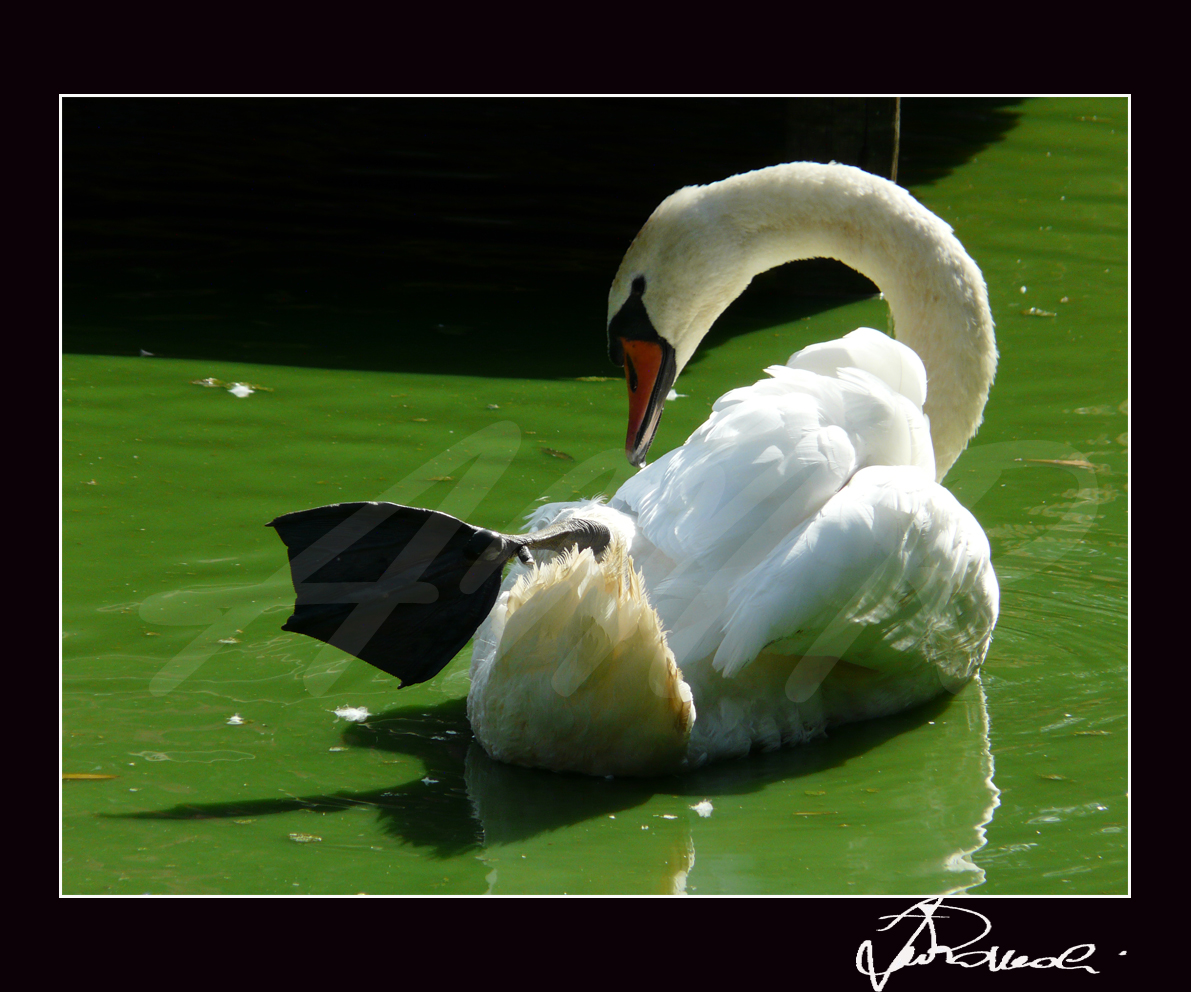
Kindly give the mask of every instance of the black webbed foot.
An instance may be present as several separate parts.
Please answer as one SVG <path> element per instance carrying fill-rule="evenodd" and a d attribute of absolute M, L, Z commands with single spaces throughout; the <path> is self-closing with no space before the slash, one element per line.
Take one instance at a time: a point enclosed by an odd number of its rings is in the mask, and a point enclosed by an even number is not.
<path fill-rule="evenodd" d="M 531 535 L 509 536 L 474 526 L 437 511 L 376 501 L 335 504 L 281 515 L 270 523 L 287 546 L 296 597 L 295 611 L 281 629 L 313 636 L 400 678 L 402 686 L 424 682 L 440 672 L 465 645 L 493 607 L 499 592 L 503 567 L 514 556 L 532 567 L 531 546 L 557 550 L 575 544 L 601 553 L 610 539 L 605 527 L 581 519 Z"/>

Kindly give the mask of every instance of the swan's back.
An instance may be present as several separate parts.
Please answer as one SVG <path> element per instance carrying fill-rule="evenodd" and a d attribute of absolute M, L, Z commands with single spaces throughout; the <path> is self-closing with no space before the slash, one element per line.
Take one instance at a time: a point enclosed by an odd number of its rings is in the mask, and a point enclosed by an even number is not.
<path fill-rule="evenodd" d="M 725 394 L 714 405 L 710 418 L 679 448 L 672 450 L 625 483 L 610 504 L 634 515 L 640 535 L 674 561 L 699 562 L 706 570 L 751 568 L 797 526 L 814 515 L 859 469 L 871 465 L 912 465 L 934 478 L 934 462 L 928 423 L 922 412 L 926 378 L 920 361 L 909 348 L 871 329 L 860 329 L 839 340 L 802 349 L 785 365 L 766 368 L 770 378 Z M 645 572 L 651 594 L 658 577 Z"/>

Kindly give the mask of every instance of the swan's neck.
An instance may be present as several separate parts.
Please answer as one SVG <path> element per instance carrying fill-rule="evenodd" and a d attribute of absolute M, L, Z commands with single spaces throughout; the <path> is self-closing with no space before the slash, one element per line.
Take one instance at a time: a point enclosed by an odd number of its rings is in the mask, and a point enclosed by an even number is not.
<path fill-rule="evenodd" d="M 979 426 L 998 358 L 984 277 L 945 223 L 896 185 L 855 168 L 795 162 L 737 176 L 712 185 L 679 190 L 659 207 L 650 223 L 674 213 L 681 247 L 696 252 L 711 265 L 693 265 L 698 282 L 685 288 L 696 296 L 675 344 L 680 369 L 721 311 L 760 273 L 785 262 L 814 257 L 834 257 L 867 276 L 881 289 L 890 309 L 895 337 L 920 355 L 929 377 L 925 411 L 930 417 L 939 479 L 945 474 Z M 670 263 L 683 261 L 672 251 Z"/>

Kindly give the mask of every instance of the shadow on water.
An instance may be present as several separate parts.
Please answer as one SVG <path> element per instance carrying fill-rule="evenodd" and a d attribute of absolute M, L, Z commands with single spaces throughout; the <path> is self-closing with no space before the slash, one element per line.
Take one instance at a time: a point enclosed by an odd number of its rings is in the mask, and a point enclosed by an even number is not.
<path fill-rule="evenodd" d="M 564 377 L 610 373 L 603 339 L 607 288 L 626 246 L 657 203 L 676 188 L 798 158 L 864 162 L 880 151 L 879 127 L 853 148 L 852 117 L 884 121 L 890 109 L 866 99 L 211 99 L 71 98 L 64 102 L 64 349 L 73 353 L 161 356 L 304 366 L 518 377 Z M 1004 135 L 1018 120 L 1013 99 L 908 99 L 904 101 L 899 181 L 908 185 L 934 182 Z M 873 292 L 873 285 L 836 262 L 818 261 L 783 267 L 761 276 L 716 326 L 716 340 L 835 306 L 844 298 Z"/>
<path fill-rule="evenodd" d="M 639 779 L 603 779 L 523 768 L 492 761 L 472 737 L 462 698 L 427 708 L 391 710 L 344 731 L 345 744 L 417 758 L 424 765 L 424 776 L 403 784 L 362 792 L 202 804 L 186 803 L 166 809 L 126 814 L 97 814 L 122 819 L 206 819 L 260 817 L 305 809 L 327 813 L 362 806 L 375 809 L 387 835 L 448 858 L 483 847 L 521 841 L 549 831 L 638 807 L 657 795 L 702 799 L 754 793 L 771 784 L 835 768 L 895 737 L 940 717 L 952 699 L 947 695 L 898 715 L 837 728 L 829 735 L 800 746 L 716 763 L 686 775 Z"/>

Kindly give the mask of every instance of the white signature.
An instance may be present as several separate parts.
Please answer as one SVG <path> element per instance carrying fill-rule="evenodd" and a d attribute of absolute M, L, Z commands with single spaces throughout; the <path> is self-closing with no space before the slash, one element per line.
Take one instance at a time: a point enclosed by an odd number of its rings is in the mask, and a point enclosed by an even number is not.
<path fill-rule="evenodd" d="M 1088 960 L 1096 949 L 1094 944 L 1080 944 L 1069 948 L 1057 956 L 1031 959 L 1011 949 L 1001 954 L 997 944 L 986 950 L 976 950 L 956 953 L 983 939 L 991 930 L 991 922 L 981 913 L 955 905 L 944 907 L 953 912 L 966 913 L 979 918 L 985 924 L 981 933 L 965 942 L 950 946 L 938 943 L 934 918 L 941 905 L 943 897 L 939 896 L 922 900 L 898 915 L 879 918 L 891 921 L 878 932 L 887 931 L 903 919 L 919 918 L 912 914 L 921 913 L 921 921 L 909 939 L 884 971 L 876 971 L 872 942 L 866 939 L 859 947 L 856 958 L 856 969 L 868 976 L 875 992 L 880 992 L 892 974 L 904 967 L 931 963 L 938 956 L 945 956 L 946 963 L 970 968 L 985 965 L 993 972 L 1022 968 L 1076 970 L 1081 969 L 1093 974 L 1100 973 L 1088 965 L 1078 963 Z M 929 934 L 929 947 L 919 953 L 913 943 L 925 929 Z M 947 919 L 947 913 L 939 912 L 938 919 Z"/>

